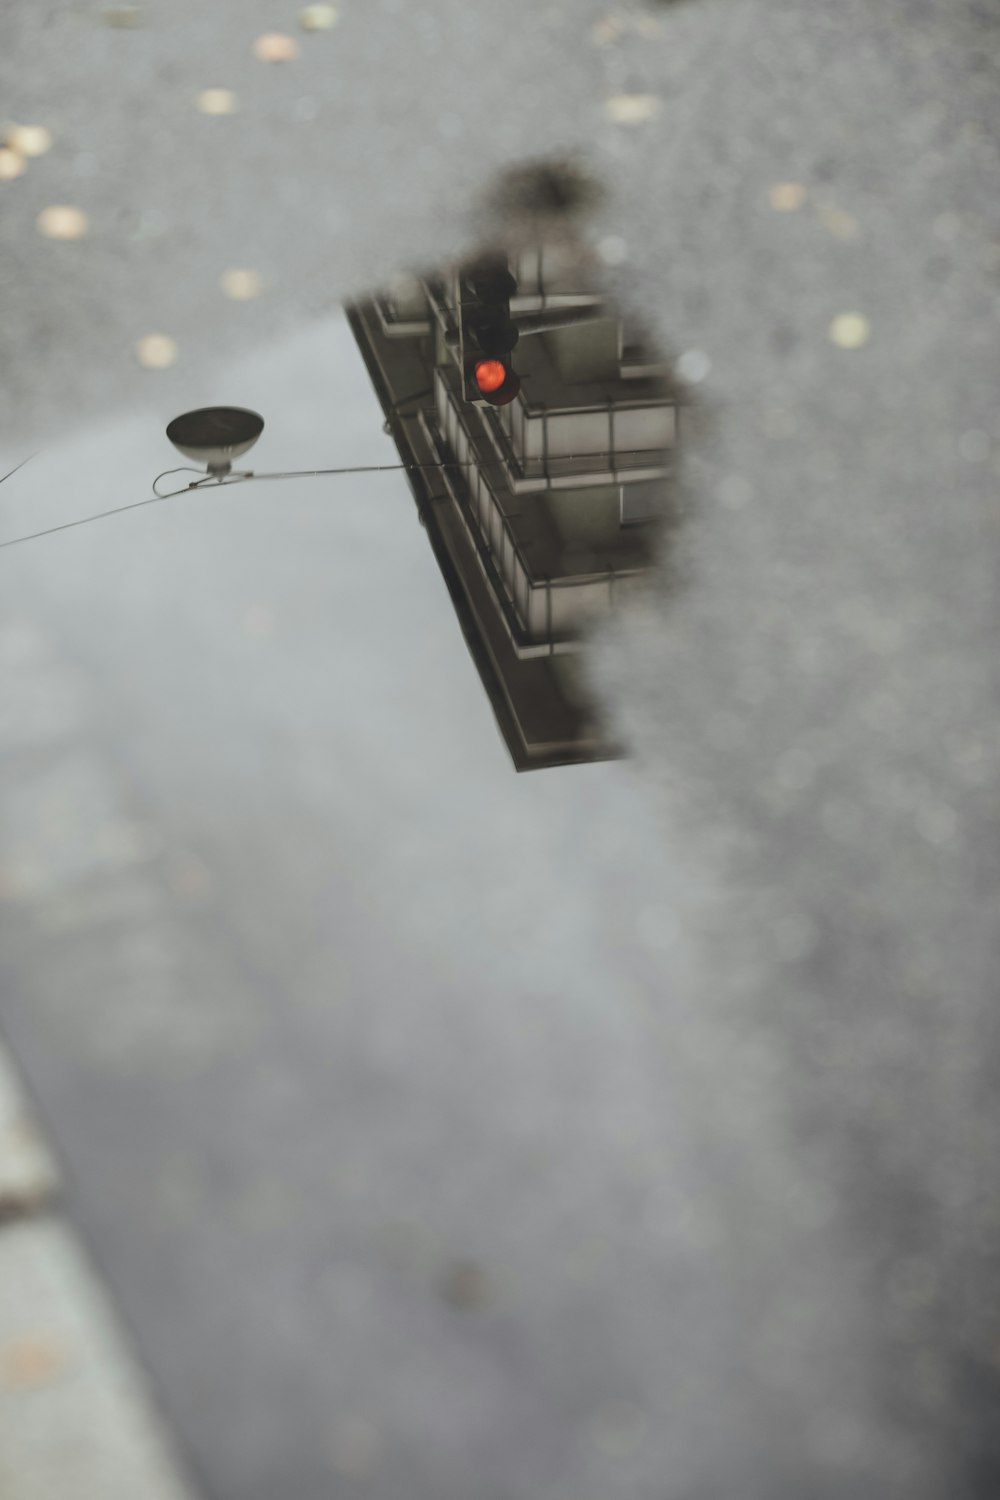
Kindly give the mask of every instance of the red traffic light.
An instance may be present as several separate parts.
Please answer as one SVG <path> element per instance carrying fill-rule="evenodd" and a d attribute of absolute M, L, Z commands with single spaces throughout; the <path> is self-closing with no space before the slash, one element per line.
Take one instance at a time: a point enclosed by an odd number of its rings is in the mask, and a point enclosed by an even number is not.
<path fill-rule="evenodd" d="M 464 398 L 476 404 L 487 404 L 495 407 L 507 405 L 516 399 L 521 389 L 521 381 L 509 364 L 500 359 L 488 358 L 466 364 Z"/>
<path fill-rule="evenodd" d="M 495 359 L 485 359 L 476 363 L 474 371 L 475 380 L 479 390 L 485 394 L 489 394 L 498 391 L 506 381 L 508 374 L 507 368 L 502 361 Z"/>

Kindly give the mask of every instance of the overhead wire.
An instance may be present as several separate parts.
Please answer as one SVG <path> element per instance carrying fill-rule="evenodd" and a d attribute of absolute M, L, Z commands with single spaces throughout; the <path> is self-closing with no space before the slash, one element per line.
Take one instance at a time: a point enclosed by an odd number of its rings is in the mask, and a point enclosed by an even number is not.
<path fill-rule="evenodd" d="M 119 506 L 14 538 L 0 541 L 0 550 L 153 504 L 204 488 L 223 488 L 238 483 L 256 480 L 366 473 L 434 468 L 465 467 L 470 465 L 455 463 L 372 465 L 301 471 L 262 473 L 249 472 L 218 476 L 209 474 L 175 490 L 161 493 L 154 488 L 161 479 L 180 472 L 201 473 L 197 470 L 185 466 L 162 472 L 153 482 L 154 494 L 146 499 Z M 24 463 L 9 472 L 15 473 Z"/>
<path fill-rule="evenodd" d="M 161 472 L 153 482 L 154 494 L 146 499 L 115 507 L 27 534 L 0 541 L 0 550 L 157 503 L 205 488 L 218 489 L 249 481 L 365 474 L 387 472 L 409 472 L 455 468 L 479 467 L 474 461 L 453 461 L 412 464 L 378 464 L 294 471 L 278 471 L 261 473 L 247 471 L 224 474 L 202 474 L 200 470 L 185 466 Z M 155 487 L 163 478 L 182 472 L 197 473 L 199 478 L 175 490 L 160 493 Z M 30 459 L 25 459 L 0 479 L 0 484 L 19 470 Z M 570 455 L 563 456 L 567 461 L 592 455 Z"/>

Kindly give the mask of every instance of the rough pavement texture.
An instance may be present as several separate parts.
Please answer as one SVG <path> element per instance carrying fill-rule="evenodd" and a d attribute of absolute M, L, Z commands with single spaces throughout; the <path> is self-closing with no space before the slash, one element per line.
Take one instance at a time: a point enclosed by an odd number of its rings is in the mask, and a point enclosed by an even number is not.
<path fill-rule="evenodd" d="M 50 1198 L 56 1183 L 55 1166 L 39 1135 L 30 1114 L 18 1079 L 5 1053 L 0 1052 L 0 1218 L 16 1217 L 41 1208 Z"/>
<path fill-rule="evenodd" d="M 107 1500 L 128 1500 L 139 1493 L 153 1500 L 189 1500 L 168 1445 L 153 1418 L 133 1361 L 124 1350 L 112 1316 L 73 1235 L 58 1220 L 40 1217 L 5 1226 L 0 1234 L 0 1493 L 8 1500 L 57 1500 L 69 1493 L 99 1494 Z"/>
<path fill-rule="evenodd" d="M 183 1500 L 187 1494 L 170 1447 L 151 1407 L 143 1378 L 128 1350 L 79 1242 L 64 1221 L 51 1215 L 58 1179 L 55 1163 L 41 1138 L 19 1080 L 5 1052 L 0 1049 L 0 1494 L 7 1500 L 60 1500 L 68 1493 L 92 1494 L 116 1500 L 141 1493 L 153 1500 Z"/>
<path fill-rule="evenodd" d="M 607 1497 L 991 1497 L 1000 1486 L 997 1408 L 998 892 L 996 636 L 1000 62 L 995 8 L 972 0 L 811 5 L 801 0 L 704 0 L 620 13 L 630 24 L 597 31 L 598 6 L 518 3 L 476 9 L 443 0 L 431 7 L 359 6 L 282 70 L 255 62 L 251 38 L 295 19 L 254 4 L 148 6 L 145 29 L 109 33 L 80 8 L 17 7 L 0 22 L 6 109 L 56 130 L 56 147 L 2 192 L 5 447 L 153 397 L 162 418 L 216 393 L 220 361 L 276 338 L 403 263 L 449 257 L 477 235 L 479 199 L 502 164 L 577 147 L 607 190 L 592 232 L 621 234 L 631 253 L 612 275 L 671 350 L 701 349 L 711 362 L 684 452 L 689 522 L 649 600 L 601 642 L 597 677 L 637 749 L 633 773 L 562 776 L 513 806 L 457 753 L 443 782 L 432 723 L 366 738 L 349 708 L 311 708 L 326 671 L 346 673 L 343 703 L 360 690 L 326 615 L 317 547 L 395 561 L 395 638 L 413 628 L 404 535 L 295 510 L 300 536 L 255 510 L 227 530 L 215 513 L 194 549 L 157 516 L 162 554 L 89 540 L 74 554 L 12 550 L 11 651 L 48 652 L 77 801 L 112 823 L 137 804 L 188 872 L 59 903 L 21 867 L 31 922 L 68 920 L 79 936 L 56 950 L 28 924 L 5 945 L 9 1023 L 75 1163 L 75 1201 L 213 1494 L 314 1498 L 336 1481 L 385 1496 Z M 298 620 L 273 667 L 256 674 L 225 634 L 265 582 Z M 134 428 L 53 449 L 52 484 L 140 443 Z M 123 1056 L 68 1000 L 77 991 L 118 1019 L 137 986 L 147 997 Z M 34 214 L 59 201 L 86 208 L 92 233 L 77 245 L 40 241 Z M 130 345 L 148 331 L 177 338 L 178 365 L 139 384 Z M 313 422 L 340 388 L 307 394 L 318 356 L 273 345 Z M 224 302 L 216 281 L 231 264 L 259 268 L 270 290 L 251 310 Z M 604 99 L 656 95 L 660 112 L 634 129 L 609 120 Z M 190 101 L 214 84 L 240 93 L 240 115 L 205 120 Z M 446 702 L 445 616 L 432 657 L 409 671 Z M 180 998 L 183 1038 L 154 1065 L 162 1005 Z M 123 926 L 115 981 L 90 900 Z M 864 347 L 840 348 L 827 332 L 844 313 L 865 319 Z M 219 907 L 177 918 L 180 904 L 214 881 Z M 798 209 L 772 207 L 773 187 L 804 185 Z"/>

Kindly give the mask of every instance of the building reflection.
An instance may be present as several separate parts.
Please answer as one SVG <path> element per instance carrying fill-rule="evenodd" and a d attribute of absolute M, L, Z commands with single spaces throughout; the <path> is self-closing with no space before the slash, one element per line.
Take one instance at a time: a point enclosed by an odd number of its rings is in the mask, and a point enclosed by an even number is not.
<path fill-rule="evenodd" d="M 641 583 L 652 563 L 657 536 L 670 507 L 678 424 L 677 395 L 664 367 L 601 286 L 600 268 L 582 246 L 568 238 L 492 253 L 434 276 L 399 278 L 387 292 L 347 308 L 349 321 L 410 480 L 418 509 L 505 742 L 518 770 L 611 758 L 621 753 L 582 686 L 581 655 L 588 629 Z M 510 368 L 507 395 L 482 395 L 470 377 L 469 349 L 475 289 L 503 277 L 502 309 L 485 315 L 493 337 L 502 323 L 516 347 L 480 365 L 488 388 Z"/>

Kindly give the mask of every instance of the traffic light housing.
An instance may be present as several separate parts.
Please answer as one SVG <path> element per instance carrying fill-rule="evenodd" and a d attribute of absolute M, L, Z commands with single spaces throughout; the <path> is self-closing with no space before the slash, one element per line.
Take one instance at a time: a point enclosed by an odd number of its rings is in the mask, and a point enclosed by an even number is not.
<path fill-rule="evenodd" d="M 515 399 L 520 390 L 520 379 L 514 369 L 511 356 L 519 336 L 510 314 L 510 299 L 518 285 L 510 272 L 505 257 L 491 257 L 466 268 L 459 276 L 460 306 L 460 351 L 464 399 L 472 404 L 497 406 L 506 405 Z"/>

